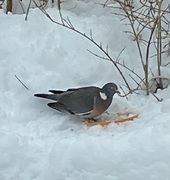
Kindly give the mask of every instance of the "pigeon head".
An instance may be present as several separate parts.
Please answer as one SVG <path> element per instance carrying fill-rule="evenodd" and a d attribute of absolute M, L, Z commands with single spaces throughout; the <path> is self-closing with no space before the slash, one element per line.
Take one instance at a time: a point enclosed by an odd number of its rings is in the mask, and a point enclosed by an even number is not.
<path fill-rule="evenodd" d="M 111 97 L 112 96 L 116 93 L 120 94 L 120 91 L 119 93 L 118 88 L 116 84 L 114 83 L 108 83 L 106 84 L 102 87 L 101 92 L 102 93 L 106 94 L 107 97 Z"/>

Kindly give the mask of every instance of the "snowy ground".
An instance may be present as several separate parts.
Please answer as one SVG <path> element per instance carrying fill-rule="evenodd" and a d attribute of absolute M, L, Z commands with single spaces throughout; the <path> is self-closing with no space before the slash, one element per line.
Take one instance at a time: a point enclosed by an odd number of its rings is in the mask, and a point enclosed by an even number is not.
<path fill-rule="evenodd" d="M 70 87 L 75 87 L 91 85 L 102 86 L 107 82 L 112 81 L 119 85 L 124 84 L 118 73 L 110 62 L 100 60 L 88 52 L 87 49 L 100 54 L 102 53 L 92 44 L 80 36 L 63 28 L 57 26 L 49 21 L 38 9 L 30 10 L 29 19 L 26 23 L 24 20 L 25 15 L 18 15 L 6 14 L 0 9 L 0 96 L 0 180 L 134 180 L 141 180 L 145 179 L 150 180 L 170 180 L 170 130 L 170 109 L 170 87 L 161 91 L 158 91 L 157 96 L 164 99 L 162 102 L 157 102 L 153 96 L 147 97 L 142 93 L 138 95 L 134 94 L 130 96 L 128 100 L 115 95 L 114 100 L 109 110 L 112 112 L 119 112 L 127 110 L 139 113 L 139 118 L 134 121 L 119 125 L 112 124 L 104 128 L 99 126 L 89 127 L 84 126 L 79 118 L 69 117 L 50 109 L 46 105 L 47 101 L 33 97 L 33 94 L 39 92 L 47 92 L 48 89 L 66 89 Z M 116 58 L 120 51 L 126 46 L 126 48 L 120 58 L 137 70 L 139 74 L 142 74 L 134 42 L 127 35 L 123 33 L 124 27 L 117 17 L 112 16 L 104 9 L 100 8 L 97 10 L 94 5 L 90 3 L 85 6 L 81 1 L 79 9 L 82 3 L 82 7 L 90 8 L 87 14 L 85 10 L 80 13 L 67 11 L 63 12 L 65 16 L 69 16 L 76 28 L 87 33 L 92 28 L 94 38 L 95 39 L 109 45 L 112 56 Z M 47 10 L 54 18 L 58 18 L 56 8 Z M 28 91 L 21 85 L 15 77 L 16 74 L 29 89 Z M 133 85 L 133 81 L 129 78 L 129 82 Z"/>

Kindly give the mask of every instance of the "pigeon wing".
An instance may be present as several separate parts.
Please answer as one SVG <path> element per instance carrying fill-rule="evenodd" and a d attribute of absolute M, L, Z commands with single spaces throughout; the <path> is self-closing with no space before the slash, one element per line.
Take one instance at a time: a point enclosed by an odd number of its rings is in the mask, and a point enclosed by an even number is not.
<path fill-rule="evenodd" d="M 69 94 L 69 93 L 64 95 L 59 99 L 58 103 L 60 103 L 64 105 L 66 109 L 73 113 L 74 114 L 78 115 L 82 114 L 81 115 L 89 113 L 93 110 L 94 104 L 94 100 L 96 95 L 100 90 L 101 89 L 94 87 L 90 87 L 92 88 L 82 88 L 73 92 L 74 93 Z"/>

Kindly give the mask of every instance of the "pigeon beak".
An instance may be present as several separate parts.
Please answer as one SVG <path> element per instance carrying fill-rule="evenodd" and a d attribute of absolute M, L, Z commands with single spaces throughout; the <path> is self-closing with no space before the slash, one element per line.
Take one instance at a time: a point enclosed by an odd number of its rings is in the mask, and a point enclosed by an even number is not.
<path fill-rule="evenodd" d="M 119 95 L 121 95 L 120 91 L 116 90 L 116 93 Z"/>

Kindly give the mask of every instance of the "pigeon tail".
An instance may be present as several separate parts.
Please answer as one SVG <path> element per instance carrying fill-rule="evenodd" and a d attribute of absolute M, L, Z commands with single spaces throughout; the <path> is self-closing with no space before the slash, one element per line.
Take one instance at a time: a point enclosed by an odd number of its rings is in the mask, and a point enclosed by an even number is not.
<path fill-rule="evenodd" d="M 55 94 L 34 94 L 34 96 L 42 98 L 50 99 L 53 100 L 58 101 L 60 97 L 59 97 Z"/>

